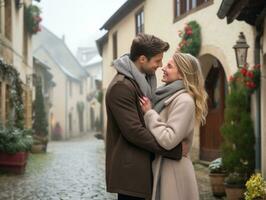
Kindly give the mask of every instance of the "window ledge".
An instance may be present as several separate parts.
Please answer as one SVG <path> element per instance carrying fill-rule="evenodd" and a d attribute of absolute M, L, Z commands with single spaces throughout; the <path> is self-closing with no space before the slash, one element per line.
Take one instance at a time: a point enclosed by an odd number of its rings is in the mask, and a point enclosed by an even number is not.
<path fill-rule="evenodd" d="M 213 4 L 213 0 L 209 0 L 211 1 L 206 2 L 199 6 L 195 8 L 194 8 L 187 12 L 179 16 L 175 16 L 173 22 L 174 23 L 175 23 L 183 19 L 189 15 L 190 15 L 196 12 L 209 6 Z"/>

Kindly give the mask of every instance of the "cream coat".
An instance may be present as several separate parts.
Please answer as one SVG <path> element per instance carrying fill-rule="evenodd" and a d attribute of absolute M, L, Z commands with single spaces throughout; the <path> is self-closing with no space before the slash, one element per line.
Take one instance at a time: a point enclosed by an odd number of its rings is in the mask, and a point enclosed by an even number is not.
<path fill-rule="evenodd" d="M 172 149 L 182 141 L 186 142 L 191 149 L 192 144 L 195 120 L 195 104 L 193 99 L 185 90 L 181 90 L 168 99 L 165 103 L 165 107 L 159 115 L 155 110 L 151 110 L 146 113 L 144 117 L 146 126 L 151 132 L 162 147 L 168 150 Z M 152 200 L 198 200 L 199 196 L 195 173 L 192 163 L 189 157 L 184 157 L 179 161 L 171 160 L 156 154 L 156 158 L 153 162 L 153 174 L 154 178 L 153 193 Z"/>

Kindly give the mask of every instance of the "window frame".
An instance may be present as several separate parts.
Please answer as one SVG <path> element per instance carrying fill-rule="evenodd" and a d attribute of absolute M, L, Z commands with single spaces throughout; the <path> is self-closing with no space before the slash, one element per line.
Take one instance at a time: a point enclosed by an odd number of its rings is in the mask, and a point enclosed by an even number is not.
<path fill-rule="evenodd" d="M 214 3 L 213 1 L 215 0 L 173 0 L 173 23 L 174 23 L 184 18 L 189 15 L 207 7 L 213 4 Z M 189 2 L 189 10 L 187 10 L 187 2 Z M 177 4 L 179 4 L 179 9 L 178 9 L 177 5 L 178 6 Z M 193 5 L 194 2 L 195 7 L 191 6 Z M 179 11 L 179 15 L 178 12 L 178 10 Z M 200 5 L 199 3 L 200 1 Z"/>
<path fill-rule="evenodd" d="M 118 46 L 117 35 L 117 31 L 112 34 L 112 39 L 113 53 L 113 60 L 117 59 L 118 55 Z"/>
<path fill-rule="evenodd" d="M 144 33 L 144 29 L 145 31 L 144 27 L 145 26 L 144 23 L 145 25 L 144 21 L 145 23 L 144 18 L 145 20 L 144 13 L 144 9 L 143 7 L 139 9 L 135 14 L 135 31 L 136 35 L 141 34 L 139 33 Z M 140 21 L 140 25 L 139 23 Z"/>

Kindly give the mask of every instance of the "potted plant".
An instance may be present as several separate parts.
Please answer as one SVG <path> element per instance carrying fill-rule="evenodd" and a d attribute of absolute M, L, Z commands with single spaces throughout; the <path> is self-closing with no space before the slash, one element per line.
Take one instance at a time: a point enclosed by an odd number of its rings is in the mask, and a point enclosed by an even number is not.
<path fill-rule="evenodd" d="M 234 200 L 243 199 L 245 190 L 245 181 L 247 180 L 245 176 L 244 178 L 241 174 L 234 172 L 235 173 L 230 173 L 228 177 L 225 178 L 225 187 L 226 195 L 228 200 Z"/>
<path fill-rule="evenodd" d="M 28 5 L 30 6 L 26 7 L 24 16 L 25 22 L 27 29 L 30 34 L 36 34 L 41 31 L 40 23 L 42 20 L 41 15 L 40 17 L 41 12 L 40 8 L 38 6 L 34 5 Z"/>
<path fill-rule="evenodd" d="M 5 128 L 1 127 L 0 130 L 0 168 L 5 171 L 17 173 L 24 173 L 27 162 L 28 152 L 31 148 L 32 143 L 31 130 L 29 129 L 20 129 L 12 127 L 9 127 Z"/>
<path fill-rule="evenodd" d="M 36 95 L 34 109 L 35 112 L 34 113 L 33 131 L 33 135 L 34 143 L 32 147 L 32 153 L 39 153 L 46 152 L 47 148 L 48 140 L 48 121 L 46 115 L 45 107 L 44 102 L 44 98 L 42 92 L 42 88 L 41 81 L 37 81 L 36 86 Z"/>
<path fill-rule="evenodd" d="M 181 40 L 180 39 L 179 46 L 179 50 L 183 53 L 189 53 L 193 55 L 194 56 L 198 56 L 201 46 L 201 29 L 199 24 L 195 21 L 189 21 L 191 22 L 187 23 L 184 29 L 185 30 L 179 31 L 179 36 Z"/>
<path fill-rule="evenodd" d="M 210 163 L 209 168 L 210 173 L 209 174 L 212 190 L 214 196 L 220 197 L 225 195 L 224 180 L 227 174 L 222 162 L 222 158 L 217 158 Z"/>
<path fill-rule="evenodd" d="M 255 164 L 255 148 L 254 150 L 255 142 L 253 124 L 250 112 L 250 96 L 258 86 L 254 82 L 256 81 L 252 80 L 252 85 L 250 80 L 255 78 L 254 74 L 247 76 L 250 71 L 247 66 L 235 72 L 235 74 L 230 79 L 229 87 L 230 91 L 226 98 L 225 119 L 224 123 L 221 128 L 222 136 L 223 134 L 222 155 L 223 165 L 228 171 L 229 177 L 225 179 L 225 187 L 227 199 L 234 199 L 243 198 L 244 196 L 245 183 L 250 176 L 254 172 Z M 254 71 L 258 69 L 254 69 Z"/>
<path fill-rule="evenodd" d="M 262 177 L 261 174 L 257 173 L 257 174 L 252 175 L 250 179 L 246 182 L 246 186 L 247 190 L 245 193 L 245 200 L 255 200 L 253 199 L 260 200 L 265 200 L 266 198 L 266 183 Z"/>

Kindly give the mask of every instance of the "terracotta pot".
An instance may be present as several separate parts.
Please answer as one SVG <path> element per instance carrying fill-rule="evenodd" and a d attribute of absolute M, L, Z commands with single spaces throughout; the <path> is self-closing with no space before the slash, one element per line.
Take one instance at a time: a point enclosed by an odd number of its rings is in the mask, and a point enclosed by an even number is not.
<path fill-rule="evenodd" d="M 209 174 L 211 185 L 212 191 L 214 196 L 220 197 L 225 196 L 225 191 L 224 180 L 226 176 L 226 174 L 222 173 L 211 173 Z"/>
<path fill-rule="evenodd" d="M 245 188 L 242 186 L 233 185 L 225 184 L 225 188 L 227 199 L 228 200 L 237 200 L 244 199 L 244 196 Z"/>
<path fill-rule="evenodd" d="M 0 152 L 0 169 L 1 169 L 8 172 L 17 173 L 24 173 L 26 166 L 27 162 L 28 154 L 27 152 L 20 152 L 13 154 L 9 154 L 4 152 Z"/>

